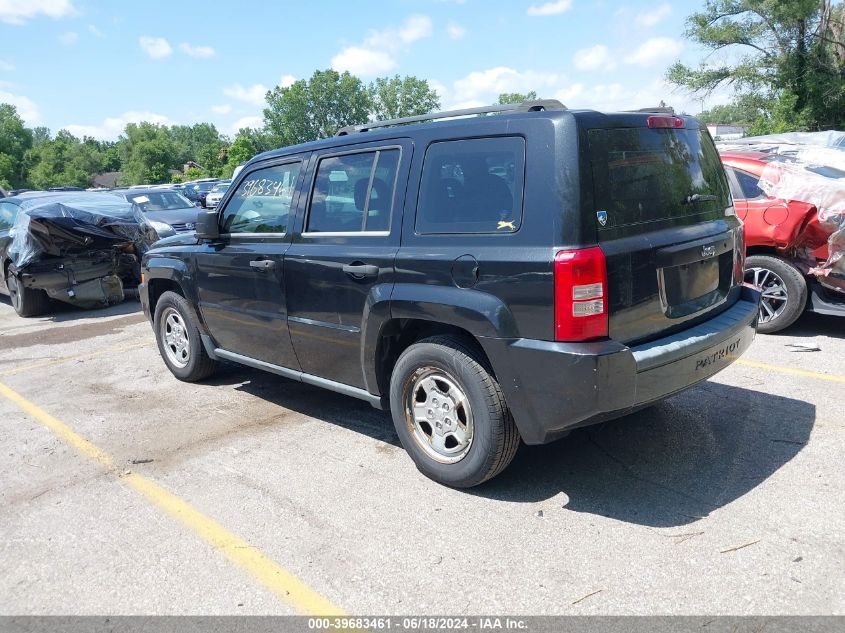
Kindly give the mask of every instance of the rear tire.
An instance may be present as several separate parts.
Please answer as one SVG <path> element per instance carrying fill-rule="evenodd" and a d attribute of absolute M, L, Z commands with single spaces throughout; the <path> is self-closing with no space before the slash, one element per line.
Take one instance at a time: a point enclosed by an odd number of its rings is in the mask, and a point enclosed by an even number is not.
<path fill-rule="evenodd" d="M 751 255 L 746 260 L 745 281 L 762 287 L 763 291 L 758 331 L 765 334 L 777 332 L 790 326 L 800 317 L 806 308 L 808 292 L 806 280 L 800 271 L 787 261 L 776 256 L 762 255 Z"/>
<path fill-rule="evenodd" d="M 197 320 L 187 300 L 176 292 L 168 291 L 161 295 L 156 305 L 154 321 L 154 329 L 160 354 L 171 373 L 180 380 L 187 382 L 196 382 L 208 377 L 215 371 L 217 364 L 207 353 L 202 342 Z"/>
<path fill-rule="evenodd" d="M 496 476 L 510 464 L 519 446 L 520 436 L 497 381 L 478 353 L 473 350 L 460 338 L 453 336 L 435 336 L 412 345 L 401 354 L 393 370 L 390 388 L 391 413 L 396 431 L 403 446 L 423 474 L 437 482 L 451 487 L 464 488 L 475 486 Z"/>
<path fill-rule="evenodd" d="M 28 288 L 24 287 L 14 266 L 10 265 L 7 270 L 5 280 L 12 305 L 19 316 L 26 318 L 38 316 L 42 315 L 49 310 L 50 301 L 49 297 L 44 290 Z"/>

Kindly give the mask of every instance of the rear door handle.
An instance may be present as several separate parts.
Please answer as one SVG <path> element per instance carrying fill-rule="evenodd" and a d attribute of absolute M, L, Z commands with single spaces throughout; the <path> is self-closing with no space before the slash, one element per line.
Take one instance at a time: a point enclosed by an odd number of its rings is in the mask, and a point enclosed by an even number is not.
<path fill-rule="evenodd" d="M 347 264 L 343 266 L 343 272 L 355 278 L 374 277 L 378 275 L 380 268 L 375 265 L 369 265 L 361 263 L 354 263 L 352 264 Z"/>
<path fill-rule="evenodd" d="M 275 261 L 268 259 L 263 259 L 261 260 L 254 260 L 250 261 L 250 267 L 261 270 L 269 270 L 275 267 Z"/>

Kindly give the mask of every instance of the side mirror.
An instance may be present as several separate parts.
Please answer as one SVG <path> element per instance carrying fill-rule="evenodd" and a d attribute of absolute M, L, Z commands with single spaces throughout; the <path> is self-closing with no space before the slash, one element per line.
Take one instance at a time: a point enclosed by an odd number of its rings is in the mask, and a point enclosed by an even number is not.
<path fill-rule="evenodd" d="M 196 225 L 196 235 L 198 239 L 205 240 L 215 240 L 220 237 L 218 221 L 218 215 L 216 211 L 202 211 L 198 213 Z"/>

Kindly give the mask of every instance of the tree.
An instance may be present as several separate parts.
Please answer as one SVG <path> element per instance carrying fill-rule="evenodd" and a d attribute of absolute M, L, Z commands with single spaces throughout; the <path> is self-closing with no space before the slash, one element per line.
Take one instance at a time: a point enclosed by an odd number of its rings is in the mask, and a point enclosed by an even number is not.
<path fill-rule="evenodd" d="M 23 184 L 25 177 L 25 164 L 24 159 L 27 151 L 32 147 L 33 139 L 32 131 L 25 127 L 24 122 L 18 114 L 15 106 L 8 104 L 0 104 L 0 186 L 7 188 L 17 188 Z"/>
<path fill-rule="evenodd" d="M 726 52 L 721 61 L 715 62 L 710 56 L 695 69 L 678 62 L 671 66 L 667 74 L 669 81 L 697 93 L 708 94 L 719 87 L 732 86 L 740 98 L 756 98 L 761 111 L 758 119 L 776 126 L 794 129 L 838 126 L 845 120 L 845 39 L 843 35 L 843 5 L 834 7 L 831 0 L 707 0 L 703 11 L 690 16 L 687 21 L 686 37 L 714 52 Z"/>
<path fill-rule="evenodd" d="M 368 86 L 367 90 L 371 103 L 371 110 L 374 120 L 385 120 L 426 114 L 441 108 L 438 93 L 430 87 L 427 81 L 411 76 L 400 77 L 396 74 L 393 78 L 384 77 L 378 78 Z"/>
<path fill-rule="evenodd" d="M 272 141 L 269 135 L 263 131 L 250 128 L 242 128 L 238 132 L 228 149 L 227 164 L 224 172 L 227 176 L 231 176 L 235 168 L 239 165 L 246 162 L 258 154 L 270 150 L 273 146 Z"/>
<path fill-rule="evenodd" d="M 498 98 L 498 105 L 514 104 L 518 104 L 525 101 L 536 100 L 538 97 L 536 91 L 530 91 L 524 94 L 518 93 L 501 93 Z"/>
<path fill-rule="evenodd" d="M 364 123 L 368 119 L 371 103 L 368 93 L 361 80 L 345 71 L 342 75 L 333 69 L 315 72 L 309 80 L 300 80 L 287 87 L 278 86 L 266 94 L 267 106 L 263 111 L 265 125 L 277 145 L 291 145 L 332 136 L 343 126 Z"/>
<path fill-rule="evenodd" d="M 709 110 L 697 114 L 696 117 L 701 123 L 708 124 L 751 124 L 760 116 L 761 112 L 757 104 L 747 102 L 747 100 L 738 100 L 733 103 L 724 105 L 719 105 L 715 106 Z"/>
<path fill-rule="evenodd" d="M 129 185 L 162 183 L 170 181 L 169 169 L 179 166 L 176 147 L 166 127 L 146 122 L 127 124 L 124 134 L 119 140 L 121 157 L 121 171 L 123 172 L 120 183 Z"/>

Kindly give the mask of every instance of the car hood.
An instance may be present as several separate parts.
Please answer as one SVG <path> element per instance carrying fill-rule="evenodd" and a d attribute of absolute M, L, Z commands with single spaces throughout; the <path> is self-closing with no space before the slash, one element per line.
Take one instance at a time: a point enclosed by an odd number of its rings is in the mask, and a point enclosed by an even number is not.
<path fill-rule="evenodd" d="M 169 225 L 191 223 L 196 223 L 199 210 L 197 207 L 189 207 L 189 208 L 160 211 L 147 212 L 143 215 L 150 221 L 162 222 Z"/>

